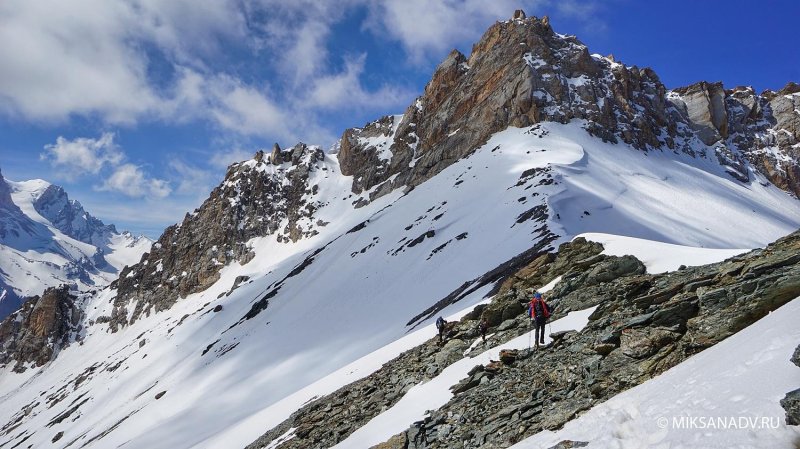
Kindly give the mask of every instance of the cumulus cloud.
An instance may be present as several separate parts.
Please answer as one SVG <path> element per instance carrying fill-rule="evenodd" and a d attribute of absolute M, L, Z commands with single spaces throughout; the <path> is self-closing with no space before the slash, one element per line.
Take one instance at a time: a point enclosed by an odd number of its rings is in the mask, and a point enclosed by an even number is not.
<path fill-rule="evenodd" d="M 171 60 L 201 62 L 202 55 L 210 53 L 221 36 L 227 36 L 241 29 L 241 18 L 229 8 L 235 1 L 204 1 L 178 0 L 166 3 L 149 0 L 133 2 L 97 0 L 82 0 L 79 5 L 56 0 L 42 1 L 9 0 L 0 3 L 0 42 L 7 43 L 0 46 L 0 106 L 5 112 L 26 120 L 53 122 L 66 120 L 75 115 L 96 115 L 107 123 L 133 123 L 146 114 L 159 114 L 164 98 L 148 75 L 150 56 L 144 49 L 148 46 L 166 54 Z"/>
<path fill-rule="evenodd" d="M 247 136 L 268 136 L 280 139 L 306 138 L 305 127 L 310 128 L 312 137 L 329 138 L 341 130 L 330 131 L 320 124 L 319 110 L 345 106 L 346 95 L 333 95 L 330 89 L 339 86 L 360 102 L 362 108 L 380 109 L 387 104 L 397 105 L 410 99 L 397 89 L 381 88 L 374 91 L 364 88 L 360 78 L 364 65 L 347 63 L 340 73 L 331 62 L 327 46 L 332 27 L 355 7 L 361 7 L 366 0 L 346 0 L 337 4 L 304 0 L 289 2 L 274 0 L 178 0 L 167 2 L 155 0 L 81 0 L 80 7 L 55 0 L 36 1 L 10 0 L 0 3 L 0 41 L 14 44 L 0 46 L 0 113 L 18 120 L 51 123 L 67 123 L 74 117 L 97 119 L 104 125 L 134 126 L 141 121 L 188 123 L 197 120 L 212 122 L 222 131 Z M 231 50 L 263 59 L 267 67 L 279 76 L 267 80 L 247 72 L 237 74 L 237 64 L 224 64 Z M 308 96 L 308 86 L 313 86 L 314 94 Z"/>
<path fill-rule="evenodd" d="M 431 54 L 441 55 L 446 53 L 457 45 L 476 38 L 490 24 L 495 20 L 509 18 L 514 9 L 520 7 L 520 2 L 511 0 L 497 0 L 489 2 L 481 0 L 447 0 L 436 2 L 430 2 L 426 0 L 389 0 L 372 3 L 369 8 L 369 15 L 364 26 L 376 35 L 385 36 L 398 41 L 404 46 L 411 60 L 418 63 L 426 62 Z M 524 2 L 531 6 L 536 2 Z"/>
<path fill-rule="evenodd" d="M 380 112 L 407 106 L 415 92 L 392 84 L 368 88 L 363 81 L 366 55 L 331 53 L 329 46 L 336 25 L 366 10 L 362 28 L 377 37 L 399 42 L 412 63 L 436 62 L 454 46 L 470 43 L 494 20 L 507 18 L 513 9 L 524 6 L 530 13 L 548 9 L 560 14 L 594 21 L 599 1 L 555 0 L 445 0 L 434 2 L 423 0 L 344 0 L 337 2 L 265 0 L 80 0 L 78 4 L 56 0 L 5 0 L 0 5 L 0 49 L 0 114 L 23 121 L 68 123 L 74 117 L 88 118 L 104 125 L 136 126 L 140 121 L 185 123 L 198 120 L 212 123 L 223 132 L 245 136 L 272 137 L 283 140 L 329 138 L 342 130 L 327 128 L 322 117 L 336 108 Z M 264 74 L 242 66 L 243 59 L 263 63 Z"/>
<path fill-rule="evenodd" d="M 385 85 L 378 89 L 372 91 L 365 89 L 360 80 L 364 70 L 364 66 L 367 55 L 363 53 L 357 57 L 346 58 L 344 70 L 339 73 L 315 79 L 312 84 L 308 95 L 305 100 L 308 104 L 318 108 L 331 109 L 341 108 L 346 105 L 351 108 L 378 107 L 382 109 L 407 102 L 412 98 L 413 93 L 407 89 L 400 88 L 395 86 Z"/>
<path fill-rule="evenodd" d="M 172 172 L 177 180 L 177 193 L 201 198 L 205 198 L 215 183 L 219 182 L 221 177 L 217 172 L 201 168 L 195 165 L 180 159 L 172 159 L 168 164 L 171 174 Z"/>
<path fill-rule="evenodd" d="M 125 163 L 114 168 L 112 173 L 97 189 L 103 191 L 111 191 L 121 193 L 127 196 L 137 198 L 142 197 L 163 198 L 169 195 L 171 191 L 169 184 L 165 181 L 147 176 L 139 166 L 129 163 Z"/>
<path fill-rule="evenodd" d="M 46 145 L 40 158 L 48 162 L 64 179 L 73 180 L 90 175 L 94 177 L 108 177 L 97 188 L 98 190 L 119 192 L 131 197 L 148 197 L 163 198 L 171 192 L 168 182 L 148 175 L 143 171 L 142 167 L 126 162 L 126 156 L 119 146 L 114 143 L 114 134 L 106 132 L 98 138 L 91 138 L 81 137 L 73 139 L 68 139 L 60 136 L 56 139 L 56 143 Z"/>
<path fill-rule="evenodd" d="M 59 170 L 66 179 L 73 179 L 88 174 L 98 174 L 103 167 L 119 165 L 125 157 L 115 143 L 113 133 L 104 133 L 98 138 L 78 138 L 70 140 L 60 136 L 56 139 L 56 143 L 45 146 L 40 158 L 47 161 L 55 168 Z"/>
<path fill-rule="evenodd" d="M 254 151 L 246 150 L 238 147 L 234 147 L 223 151 L 219 151 L 212 154 L 209 160 L 211 167 L 221 170 L 226 169 L 231 163 L 247 160 L 253 157 Z"/>

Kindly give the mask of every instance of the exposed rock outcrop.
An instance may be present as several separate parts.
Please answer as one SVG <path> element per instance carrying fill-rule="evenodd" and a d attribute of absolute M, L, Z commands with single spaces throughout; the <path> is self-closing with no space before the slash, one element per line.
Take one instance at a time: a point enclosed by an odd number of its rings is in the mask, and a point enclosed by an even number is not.
<path fill-rule="evenodd" d="M 547 18 L 527 18 L 519 11 L 513 20 L 494 24 L 475 45 L 469 58 L 455 50 L 438 66 L 424 92 L 405 112 L 391 135 L 390 149 L 391 157 L 380 172 L 372 173 L 366 164 L 378 151 L 366 134 L 392 118 L 387 116 L 363 129 L 348 129 L 342 137 L 339 157 L 344 174 L 354 174 L 353 192 L 360 192 L 386 182 L 396 187 L 418 185 L 476 149 L 494 133 L 511 126 L 524 127 L 543 121 L 567 122 L 572 119 L 586 119 L 588 131 L 610 140 L 620 138 L 640 148 L 657 147 L 673 143 L 660 137 L 662 128 L 668 128 L 668 136 L 676 133 L 667 116 L 666 90 L 652 70 L 627 67 L 605 58 L 591 56 L 586 46 L 575 38 L 554 32 Z M 382 186 L 372 193 L 374 198 L 391 189 Z"/>
<path fill-rule="evenodd" d="M 30 366 L 41 366 L 50 361 L 59 350 L 79 337 L 82 327 L 83 312 L 76 302 L 76 297 L 71 295 L 67 286 L 56 288 L 49 288 L 42 295 L 27 300 L 21 308 L 0 322 L 0 366 L 14 364 L 14 371 L 23 371 Z"/>
<path fill-rule="evenodd" d="M 117 289 L 114 311 L 109 321 L 112 331 L 128 323 L 128 315 L 131 323 L 143 314 L 167 309 L 181 297 L 203 290 L 218 280 L 220 268 L 235 260 L 245 264 L 254 256 L 245 243 L 253 237 L 277 234 L 279 241 L 293 242 L 316 234 L 315 222 L 310 219 L 318 204 L 309 197 L 317 192 L 317 186 L 308 185 L 310 173 L 320 170 L 327 170 L 323 163 L 325 156 L 321 149 L 300 143 L 282 152 L 277 146 L 268 159 L 260 151 L 252 160 L 231 165 L 224 180 L 203 204 L 191 214 L 187 214 L 182 223 L 168 227 L 149 252 L 144 255 L 138 264 L 125 268 L 112 286 Z"/>

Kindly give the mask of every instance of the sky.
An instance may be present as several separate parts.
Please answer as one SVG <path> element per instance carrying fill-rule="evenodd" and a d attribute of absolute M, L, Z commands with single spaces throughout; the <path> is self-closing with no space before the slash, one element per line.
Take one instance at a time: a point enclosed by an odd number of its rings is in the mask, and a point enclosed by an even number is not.
<path fill-rule="evenodd" d="M 40 178 L 62 186 L 92 214 L 123 229 L 157 238 L 164 229 L 198 206 L 224 177 L 228 164 L 250 158 L 258 149 L 270 149 L 275 141 L 285 148 L 301 141 L 330 148 L 346 128 L 361 126 L 384 115 L 400 113 L 421 93 L 437 64 L 455 47 L 468 56 L 472 45 L 493 22 L 510 18 L 514 10 L 521 7 L 529 15 L 548 15 L 556 32 L 577 35 L 593 53 L 612 54 L 625 65 L 652 66 L 669 89 L 703 80 L 723 82 L 726 86 L 751 85 L 757 90 L 779 89 L 789 81 L 800 82 L 800 53 L 795 32 L 800 2 L 793 0 L 755 2 L 739 0 L 670 1 L 606 0 L 442 0 L 345 0 L 328 2 L 308 0 L 2 0 L 0 6 L 0 166 L 3 176 L 14 181 Z"/>

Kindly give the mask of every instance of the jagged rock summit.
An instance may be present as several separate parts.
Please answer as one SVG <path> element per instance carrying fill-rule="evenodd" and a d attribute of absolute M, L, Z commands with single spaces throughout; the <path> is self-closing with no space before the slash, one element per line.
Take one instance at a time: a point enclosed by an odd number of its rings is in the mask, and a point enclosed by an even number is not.
<path fill-rule="evenodd" d="M 229 167 L 224 181 L 197 210 L 185 217 L 182 223 L 169 227 L 137 264 L 125 268 L 113 285 L 117 292 L 114 311 L 108 319 L 113 329 L 137 320 L 142 313 L 165 310 L 172 306 L 179 298 L 207 288 L 218 280 L 220 268 L 233 262 L 245 264 L 255 257 L 247 242 L 253 238 L 276 235 L 278 242 L 293 242 L 316 235 L 324 223 L 313 219 L 314 212 L 322 203 L 313 199 L 320 187 L 312 182 L 316 177 L 324 177 L 327 169 L 324 152 L 318 147 L 300 143 L 284 151 L 276 143 L 269 158 L 261 150 L 249 161 L 234 164 Z M 129 304 L 135 304 L 135 309 L 129 310 Z"/>

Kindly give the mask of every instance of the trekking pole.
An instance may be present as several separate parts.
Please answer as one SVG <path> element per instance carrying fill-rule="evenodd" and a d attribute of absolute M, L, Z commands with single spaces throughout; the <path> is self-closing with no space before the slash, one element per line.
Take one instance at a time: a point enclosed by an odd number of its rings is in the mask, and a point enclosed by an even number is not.
<path fill-rule="evenodd" d="M 528 344 L 528 353 L 530 352 L 531 346 L 531 335 L 532 319 L 529 319 L 529 326 L 528 337 L 529 335 Z"/>

